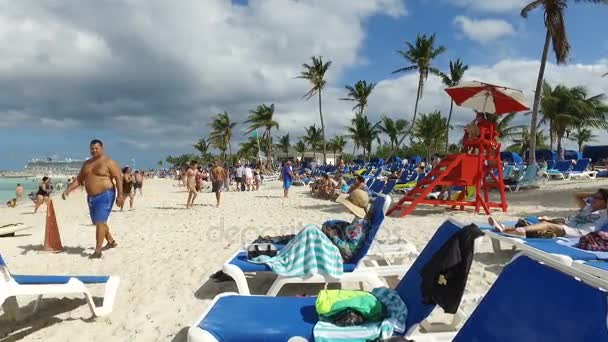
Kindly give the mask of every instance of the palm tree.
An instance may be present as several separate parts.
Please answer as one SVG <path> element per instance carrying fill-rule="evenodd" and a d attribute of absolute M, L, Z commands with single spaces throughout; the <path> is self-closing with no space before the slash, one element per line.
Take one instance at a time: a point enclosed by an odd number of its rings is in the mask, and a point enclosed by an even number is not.
<path fill-rule="evenodd" d="M 301 161 L 304 161 L 304 155 L 306 151 L 306 144 L 302 137 L 300 138 L 294 147 L 295 147 L 295 151 L 301 154 Z"/>
<path fill-rule="evenodd" d="M 570 135 L 568 139 L 577 142 L 579 152 L 582 152 L 583 145 L 589 142 L 595 141 L 597 137 L 590 129 L 584 128 L 578 128 L 577 131 Z"/>
<path fill-rule="evenodd" d="M 250 110 L 250 114 L 245 122 L 246 123 L 250 124 L 249 129 L 246 133 L 247 134 L 251 133 L 259 128 L 264 128 L 264 133 L 262 137 L 266 139 L 267 159 L 268 167 L 271 168 L 271 154 L 272 150 L 271 141 L 271 129 L 274 128 L 279 129 L 279 123 L 273 120 L 274 110 L 275 110 L 274 103 L 267 107 L 266 103 L 258 106 L 254 110 Z"/>
<path fill-rule="evenodd" d="M 530 135 L 529 128 L 525 126 L 520 132 L 519 137 L 512 138 L 513 144 L 509 146 L 505 150 L 514 151 L 521 155 L 525 155 L 526 151 L 530 151 L 529 145 L 530 139 Z M 540 148 L 544 148 L 548 147 L 546 143 L 547 138 L 545 135 L 543 130 L 541 130 L 537 126 L 536 132 L 536 136 L 535 138 L 538 143 L 537 146 Z M 531 158 L 531 155 L 536 153 L 530 153 L 527 159 Z"/>
<path fill-rule="evenodd" d="M 200 153 L 202 159 L 204 159 L 207 157 L 209 148 L 210 147 L 210 143 L 204 139 L 200 138 L 197 142 L 193 147 Z"/>
<path fill-rule="evenodd" d="M 511 124 L 517 113 L 513 112 L 505 115 L 495 115 L 491 114 L 487 115 L 487 119 L 492 122 L 496 123 L 496 130 L 499 135 L 501 140 L 504 141 L 511 140 L 512 138 L 520 136 L 521 130 L 527 127 L 526 125 L 511 125 Z"/>
<path fill-rule="evenodd" d="M 397 143 L 400 135 L 404 133 L 406 128 L 408 124 L 407 120 L 403 119 L 399 119 L 395 120 L 386 116 L 382 116 L 381 120 L 382 122 L 380 128 L 382 132 L 386 134 L 389 138 L 391 149 L 392 150 Z"/>
<path fill-rule="evenodd" d="M 348 91 L 347 97 L 341 99 L 341 100 L 358 102 L 353 108 L 353 110 L 358 110 L 358 115 L 363 115 L 363 113 L 368 104 L 368 99 L 376 84 L 372 82 L 368 84 L 365 80 L 360 80 L 355 83 L 354 87 L 346 85 L 345 87 Z"/>
<path fill-rule="evenodd" d="M 312 56 L 312 65 L 305 64 L 301 65 L 304 69 L 297 78 L 306 79 L 312 84 L 312 88 L 303 96 L 308 100 L 316 94 L 318 95 L 319 114 L 321 123 L 323 148 L 323 163 L 326 164 L 325 130 L 325 129 L 322 111 L 322 90 L 326 83 L 324 78 L 327 71 L 332 64 L 331 60 L 324 63 L 321 56 L 318 57 Z"/>
<path fill-rule="evenodd" d="M 342 157 L 343 151 L 346 145 L 346 140 L 344 136 L 340 135 L 339 135 L 331 139 L 330 143 L 332 147 L 334 154 L 334 158 L 337 153 L 339 153 L 340 157 L 339 161 L 342 161 Z"/>
<path fill-rule="evenodd" d="M 316 163 L 316 152 L 318 148 L 322 142 L 322 138 L 323 134 L 322 129 L 317 129 L 315 124 L 306 128 L 306 134 L 308 134 L 304 137 L 304 141 L 310 146 L 313 151 L 313 157 Z"/>
<path fill-rule="evenodd" d="M 160 159 L 157 163 L 158 166 L 162 167 L 163 163 L 162 159 L 161 161 Z"/>
<path fill-rule="evenodd" d="M 465 73 L 469 67 L 463 63 L 460 59 L 456 59 L 454 62 L 450 61 L 449 66 L 450 70 L 449 75 L 445 74 L 442 74 L 442 78 L 443 84 L 449 87 L 453 87 L 458 85 L 461 81 Z M 449 139 L 449 134 L 451 118 L 453 110 L 454 102 L 455 101 L 451 100 L 450 109 L 447 121 L 447 127 L 448 131 L 446 135 L 446 141 L 445 143 L 446 147 L 446 151 L 448 151 Z"/>
<path fill-rule="evenodd" d="M 446 134 L 447 118 L 441 117 L 440 111 L 436 111 L 426 114 L 421 114 L 414 126 L 413 136 L 420 140 L 421 143 L 426 146 L 427 156 L 427 160 L 430 160 L 432 154 L 438 152 L 440 143 L 443 143 Z"/>
<path fill-rule="evenodd" d="M 258 153 L 259 144 L 257 139 L 253 137 L 249 137 L 248 139 L 240 144 L 240 147 L 237 153 L 239 157 L 245 159 L 249 161 L 251 159 L 257 159 Z"/>
<path fill-rule="evenodd" d="M 447 50 L 444 46 L 435 47 L 435 34 L 427 37 L 426 33 L 422 35 L 418 34 L 415 44 L 406 41 L 407 50 L 396 50 L 410 65 L 393 71 L 393 73 L 407 72 L 417 70 L 419 75 L 418 85 L 413 119 L 409 130 L 404 133 L 397 145 L 397 147 L 401 145 L 406 136 L 412 132 L 416 123 L 416 119 L 419 100 L 422 96 L 425 82 L 428 79 L 429 73 L 439 76 L 441 76 L 441 72 L 432 66 L 433 60 Z M 393 156 L 394 152 L 390 154 L 389 159 Z"/>
<path fill-rule="evenodd" d="M 213 131 L 210 134 L 209 139 L 214 147 L 215 147 L 222 151 L 223 159 L 226 160 L 226 150 L 228 150 L 230 156 L 232 155 L 231 144 L 232 132 L 237 123 L 231 121 L 228 113 L 225 111 L 222 113 L 217 114 L 213 121 L 209 125 Z"/>
<path fill-rule="evenodd" d="M 286 158 L 289 159 L 289 148 L 291 147 L 290 140 L 290 136 L 288 132 L 287 134 L 279 138 L 279 142 L 277 145 L 277 147 L 281 149 L 282 151 L 286 153 Z"/>
<path fill-rule="evenodd" d="M 521 16 L 527 18 L 529 13 L 533 10 L 542 6 L 544 10 L 544 18 L 546 30 L 546 34 L 538 77 L 536 86 L 531 118 L 530 125 L 530 151 L 536 151 L 536 133 L 539 107 L 545 68 L 548 56 L 550 42 L 551 41 L 557 64 L 565 64 L 570 52 L 570 45 L 567 36 L 564 14 L 567 7 L 567 0 L 534 0 L 522 9 Z M 608 4 L 608 0 L 578 0 L 577 2 L 603 3 Z M 530 153 L 530 164 L 536 164 L 536 160 L 535 153 Z"/>
<path fill-rule="evenodd" d="M 379 136 L 381 132 L 380 127 L 380 122 L 373 124 L 368 120 L 367 116 L 362 116 L 357 114 L 351 121 L 351 126 L 347 128 L 351 138 L 354 142 L 357 147 L 359 146 L 363 147 L 363 156 L 364 160 L 368 151 L 367 155 L 371 154 L 372 146 L 374 139 L 380 143 Z"/>

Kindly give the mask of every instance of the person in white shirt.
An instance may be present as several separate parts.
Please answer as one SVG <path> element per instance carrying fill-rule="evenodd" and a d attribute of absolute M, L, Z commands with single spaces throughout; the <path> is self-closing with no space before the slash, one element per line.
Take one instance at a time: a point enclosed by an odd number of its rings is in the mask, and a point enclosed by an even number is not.
<path fill-rule="evenodd" d="M 243 178 L 245 170 L 245 168 L 239 163 L 237 166 L 235 173 L 235 179 L 237 191 L 240 191 L 241 187 L 241 184 L 243 184 Z"/>
<path fill-rule="evenodd" d="M 607 209 L 608 201 L 608 189 L 600 189 L 595 193 L 579 193 L 575 194 L 575 199 L 580 209 L 577 213 L 565 219 L 549 219 L 545 217 L 539 217 L 539 223 L 516 228 L 506 228 L 499 222 L 490 216 L 487 221 L 496 228 L 496 230 L 504 233 L 523 236 L 532 238 L 553 236 L 575 238 L 580 237 L 592 232 L 596 232 L 602 229 L 608 222 L 608 213 Z"/>
<path fill-rule="evenodd" d="M 244 169 L 245 184 L 247 188 L 247 191 L 251 191 L 253 184 L 253 172 L 250 166 L 248 164 Z"/>

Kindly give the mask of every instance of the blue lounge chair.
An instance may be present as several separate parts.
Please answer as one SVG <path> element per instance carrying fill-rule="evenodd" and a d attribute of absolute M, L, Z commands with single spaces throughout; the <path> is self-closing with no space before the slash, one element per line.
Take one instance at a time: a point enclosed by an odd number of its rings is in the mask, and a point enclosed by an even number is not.
<path fill-rule="evenodd" d="M 572 169 L 573 165 L 571 160 L 559 160 L 561 161 L 556 161 L 556 162 L 553 168 L 549 169 L 547 171 L 550 177 L 554 177 L 564 179 L 564 174 Z"/>
<path fill-rule="evenodd" d="M 367 255 L 371 247 L 384 219 L 384 214 L 390 205 L 390 196 L 378 195 L 374 202 L 374 212 L 367 238 L 357 254 L 350 263 L 345 263 L 343 267 L 344 274 L 340 277 L 336 278 L 323 274 L 316 274 L 305 277 L 294 277 L 278 276 L 268 291 L 266 295 L 276 296 L 284 285 L 292 283 L 330 283 L 353 282 L 363 282 L 375 287 L 385 283 L 381 278 L 385 276 L 394 276 L 402 274 L 404 269 L 404 265 L 395 265 L 370 267 L 364 266 L 364 261 L 368 258 L 381 258 L 383 254 L 377 255 Z M 248 262 L 246 251 L 238 251 L 228 262 L 223 265 L 223 272 L 232 277 L 235 281 L 239 294 L 249 295 L 250 291 L 245 273 L 252 273 L 273 272 L 267 265 Z M 415 256 L 416 252 L 411 246 L 403 246 L 404 254 L 410 257 Z M 393 256 L 397 258 L 398 250 L 392 249 Z M 378 247 L 381 253 L 382 248 Z"/>
<path fill-rule="evenodd" d="M 591 260 L 589 261 L 578 261 L 573 263 L 572 266 L 586 273 L 599 277 L 603 279 L 608 280 L 608 260 Z"/>
<path fill-rule="evenodd" d="M 505 267 L 487 294 L 457 333 L 430 334 L 411 336 L 417 342 L 445 341 L 464 342 L 481 341 L 504 342 L 536 342 L 540 341 L 565 342 L 608 341 L 608 330 L 606 322 L 608 311 L 606 288 L 608 282 L 595 279 L 571 267 L 551 263 L 533 256 L 522 255 L 518 257 Z"/>
<path fill-rule="evenodd" d="M 517 180 L 515 184 L 505 185 L 505 188 L 512 192 L 514 187 L 516 192 L 522 188 L 535 187 L 539 187 L 544 184 L 547 180 L 547 178 L 538 176 L 539 169 L 538 165 L 530 165 L 526 167 L 524 172 Z"/>
<path fill-rule="evenodd" d="M 589 159 L 580 159 L 572 169 L 564 174 L 562 177 L 569 180 L 575 178 L 577 179 L 586 177 L 590 179 L 596 179 L 598 172 L 593 170 L 588 170 L 589 164 L 590 166 L 591 160 Z"/>
<path fill-rule="evenodd" d="M 37 311 L 38 305 L 43 295 L 58 297 L 69 294 L 84 294 L 90 309 L 94 316 L 104 316 L 109 314 L 112 310 L 115 297 L 120 280 L 117 276 L 68 276 L 46 275 L 15 275 L 10 273 L 6 264 L 0 254 L 0 304 L 4 303 L 4 307 L 8 314 L 14 318 L 18 318 L 18 308 L 16 297 L 21 296 L 38 296 L 33 308 L 33 312 Z M 105 291 L 104 300 L 102 306 L 96 306 L 91 295 L 85 285 L 90 284 L 105 284 Z"/>
<path fill-rule="evenodd" d="M 209 341 L 240 342 L 244 341 L 251 342 L 284 342 L 298 336 L 313 342 L 312 334 L 313 328 L 318 319 L 315 309 L 316 297 L 294 298 L 290 297 L 248 296 L 230 294 L 223 294 L 216 297 L 206 311 L 190 328 L 188 332 L 188 341 L 193 342 Z M 411 334 L 421 322 L 427 318 L 436 305 L 422 304 L 421 280 L 420 271 L 445 242 L 458 232 L 463 225 L 452 220 L 447 220 L 442 224 L 396 287 L 397 291 L 406 305 L 408 310 L 406 326 L 406 335 Z"/>

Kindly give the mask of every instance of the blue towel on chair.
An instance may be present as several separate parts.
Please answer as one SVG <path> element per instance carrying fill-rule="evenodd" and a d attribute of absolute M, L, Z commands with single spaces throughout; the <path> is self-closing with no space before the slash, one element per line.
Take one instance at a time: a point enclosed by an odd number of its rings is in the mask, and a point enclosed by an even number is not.
<path fill-rule="evenodd" d="M 315 274 L 326 274 L 333 277 L 337 277 L 343 275 L 343 260 L 338 249 L 327 236 L 323 233 L 319 227 L 312 225 L 307 226 L 290 241 L 275 257 L 262 256 L 249 260 L 254 263 L 260 263 L 268 265 L 275 273 L 282 276 L 303 277 Z"/>

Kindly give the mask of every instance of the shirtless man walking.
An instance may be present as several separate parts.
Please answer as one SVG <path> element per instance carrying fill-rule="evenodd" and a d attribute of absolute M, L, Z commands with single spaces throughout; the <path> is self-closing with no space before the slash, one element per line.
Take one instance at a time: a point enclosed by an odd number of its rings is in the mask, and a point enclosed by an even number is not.
<path fill-rule="evenodd" d="M 186 206 L 187 210 L 188 209 L 192 208 L 194 200 L 197 197 L 196 180 L 198 173 L 197 165 L 197 161 L 190 161 L 190 166 L 186 172 L 185 171 L 186 180 L 185 184 L 189 194 Z"/>
<path fill-rule="evenodd" d="M 211 176 L 212 186 L 212 191 L 216 194 L 216 198 L 217 202 L 216 207 L 219 207 L 220 205 L 221 192 L 224 187 L 224 184 L 227 178 L 227 174 L 226 169 L 220 166 L 218 161 L 215 161 L 213 167 L 210 172 Z"/>
<path fill-rule="evenodd" d="M 91 221 L 96 225 L 96 243 L 95 252 L 89 257 L 92 259 L 102 257 L 102 250 L 116 247 L 117 243 L 110 233 L 109 227 L 107 223 L 114 201 L 120 208 L 123 204 L 124 200 L 122 176 L 120 166 L 113 160 L 104 154 L 103 144 L 102 141 L 95 139 L 90 142 L 90 152 L 92 157 L 83 164 L 79 174 L 68 186 L 62 195 L 64 200 L 68 197 L 69 193 L 80 186 L 84 184 L 87 194 L 87 200 L 90 212 Z M 107 240 L 107 245 L 103 248 L 102 247 L 104 239 Z"/>

